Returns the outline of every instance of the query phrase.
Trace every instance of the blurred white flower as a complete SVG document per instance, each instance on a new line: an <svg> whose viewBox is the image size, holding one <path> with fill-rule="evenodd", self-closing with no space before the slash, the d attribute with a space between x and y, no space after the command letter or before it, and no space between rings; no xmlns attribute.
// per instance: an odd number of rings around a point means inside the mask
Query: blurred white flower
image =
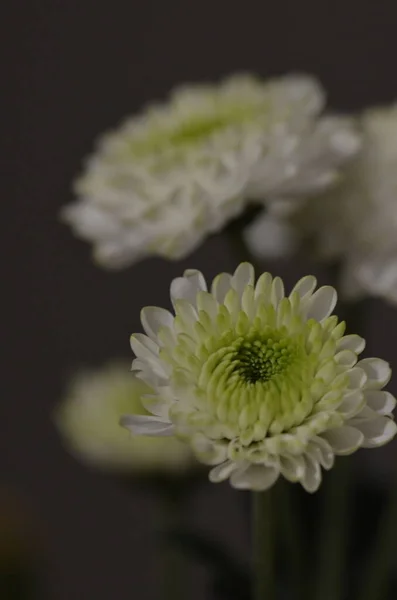
<svg viewBox="0 0 397 600"><path fill-rule="evenodd" d="M342 289L349 298L364 295L381 296L397 303L397 104L388 107L374 108L364 112L361 119L364 141L363 150L348 170L345 185L326 196L319 229L315 225L316 216L310 218L311 228L317 230L316 242L322 255L329 257L341 257L344 262L344 271L342 281ZM310 202L308 210L313 206Z"/></svg>
<svg viewBox="0 0 397 600"><path fill-rule="evenodd" d="M142 310L141 318L146 334L133 334L131 344L136 357L132 368L156 391L144 404L153 416L125 415L121 422L134 433L151 436L179 435L191 445L200 461L213 466L209 478L214 482L230 479L232 486L242 489L265 490L281 475L294 482L299 481L307 491L314 492L321 483L321 468L331 469L335 454L348 455L361 447L373 448L389 442L397 432L392 416L396 401L392 395L382 389L390 379L391 369L385 361L375 358L357 359L365 345L364 339L354 334L344 335L345 324L332 315L336 302L336 291L329 285L316 290L316 278L309 276L300 279L289 295L285 297L283 281L264 272L255 283L253 266L242 262L233 275L222 273L215 278L209 293L203 274L190 269L172 282L170 290L175 316L163 308L147 307Z"/></svg>
<svg viewBox="0 0 397 600"><path fill-rule="evenodd" d="M278 213L281 205L283 210L294 211L296 199L313 195L337 182L339 178L339 167L358 153L361 141L353 120L345 116L326 116L317 118L324 101L317 87L317 104L315 103L314 88L312 88L311 105L308 101L310 97L306 89L306 115L302 111L297 120L294 114L290 121L286 118L284 123L278 123L279 131L271 139L263 140L260 159L253 173L248 190L248 197L265 201L271 211ZM304 98L304 88L299 91ZM297 94L300 87L296 85L295 90Z"/></svg>
<svg viewBox="0 0 397 600"><path fill-rule="evenodd" d="M285 219L280 218L270 213L263 211L249 226L245 228L243 235L246 243L253 255L260 258L264 257L274 259L290 256L299 245L299 240L296 229Z"/></svg>
<svg viewBox="0 0 397 600"><path fill-rule="evenodd" d="M313 254L323 260L342 260L343 265L341 283L341 291L345 297L354 299L364 295L382 296L397 303L397 104L387 107L373 108L364 112L360 119L363 141L362 152L345 168L344 177L340 184L300 205L298 211L291 215L281 215L273 232L283 255L289 254L291 244L297 245L297 239L307 242ZM250 230L247 234L253 252L262 256L272 256L264 243L259 248ZM269 225L261 223L255 233L258 239ZM272 219L274 215L267 215L263 220Z"/></svg>
<svg viewBox="0 0 397 600"><path fill-rule="evenodd" d="M87 161L85 171L74 187L79 199L63 209L62 216L72 227L75 233L93 244L95 261L108 268L125 267L148 255L158 255L171 259L179 259L193 251L208 234L221 230L227 221L241 213L248 200L288 201L302 193L306 195L324 187L336 179L338 166L356 151L359 140L349 119L332 117L318 118L324 103L323 93L319 84L308 76L288 76L264 82L252 76L242 75L232 77L217 85L196 85L177 88L167 103L153 105L141 114L128 119L116 130L100 139L96 152Z"/></svg>
<svg viewBox="0 0 397 600"><path fill-rule="evenodd" d="M82 372L75 376L63 401L55 412L55 422L69 451L81 460L91 465L111 470L142 474L155 474L184 472L194 464L194 459L187 446L174 438L139 438L131 435L119 425L120 416L126 412L142 415L148 414L141 404L141 397L154 392L143 381L136 378L130 369L130 364L112 363L101 369Z"/></svg>

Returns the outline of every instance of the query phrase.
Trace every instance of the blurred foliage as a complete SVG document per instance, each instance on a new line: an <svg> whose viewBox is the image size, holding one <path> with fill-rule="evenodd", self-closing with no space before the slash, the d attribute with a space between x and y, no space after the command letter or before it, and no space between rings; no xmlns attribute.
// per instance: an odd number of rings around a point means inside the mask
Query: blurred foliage
<svg viewBox="0 0 397 600"><path fill-rule="evenodd" d="M346 560L343 570L343 600L358 600L366 564L374 544L380 517L387 502L388 494L386 490L373 485L360 484L352 487L348 502L348 517L341 540L345 547ZM173 529L166 532L166 538L169 543L175 545L184 555L206 567L211 577L211 597L221 600L250 600L250 579L249 556L245 564L240 563L229 550L218 541L200 532L184 529ZM307 584L306 600L319 600L314 583L318 573L316 566L322 537L323 511L325 489L312 496L307 494L297 486L289 486L292 493L292 503L300 518L304 535L301 551L305 559L303 576ZM286 541L282 534L281 522L277 548L277 564L278 596L279 600L291 600L297 598L286 551ZM393 569L390 573L388 588L379 600L395 600L397 596L397 578ZM248 510L249 505L247 501L249 494L244 494L241 499ZM329 523L333 528L337 523ZM332 566L332 556L329 562Z"/></svg>
<svg viewBox="0 0 397 600"><path fill-rule="evenodd" d="M39 528L32 518L25 504L15 490L3 486L0 490L0 600L43 600L43 591L41 585L40 555L41 551L41 537Z"/></svg>

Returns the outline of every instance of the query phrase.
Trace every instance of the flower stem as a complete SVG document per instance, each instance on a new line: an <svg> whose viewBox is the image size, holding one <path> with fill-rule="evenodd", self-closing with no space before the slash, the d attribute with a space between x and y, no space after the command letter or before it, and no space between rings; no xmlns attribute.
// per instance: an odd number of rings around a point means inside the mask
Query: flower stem
<svg viewBox="0 0 397 600"><path fill-rule="evenodd" d="M319 528L318 549L318 563L317 576L314 586L313 600L340 600L344 598L344 582L346 565L347 545L346 540L349 503L349 493L353 486L352 457L342 457L337 459L336 465L326 477L324 484L325 492L323 511L323 521ZM365 334L367 304L365 300L340 304L339 320L346 320L347 332ZM340 265L336 264L329 268L328 275L330 284L338 281Z"/></svg>
<svg viewBox="0 0 397 600"><path fill-rule="evenodd" d="M351 457L341 457L336 465L328 475L325 485L325 494L323 510L323 523L319 529L318 566L316 584L312 600L343 600L344 579L346 563L346 524L349 505L348 500L349 496L351 469Z"/></svg>
<svg viewBox="0 0 397 600"><path fill-rule="evenodd" d="M279 481L276 488L277 496L277 505L280 517L279 518L280 536L286 563L291 571L291 580L289 589L293 590L293 596L294 600L307 600L307 595L305 575L305 552L302 545L304 538L302 524L302 517L299 504L294 496L295 489L288 481Z"/></svg>
<svg viewBox="0 0 397 600"><path fill-rule="evenodd" d="M164 542L161 546L161 574L162 586L161 597L167 600L183 600L186 596L186 582L184 579L184 574L186 570L186 565L180 549ZM180 528L181 524L181 515L183 512L183 505L185 498L184 494L177 489L168 489L163 491L159 498L160 504L159 508L161 512L161 529L165 532L171 532Z"/></svg>
<svg viewBox="0 0 397 600"><path fill-rule="evenodd" d="M252 596L253 600L275 600L275 549L273 537L274 526L272 508L272 491L266 491L264 492L252 492L252 545L253 549L252 592Z"/></svg>
<svg viewBox="0 0 397 600"><path fill-rule="evenodd" d="M397 479L388 499L387 504L380 517L379 523L374 543L372 547L367 567L364 572L363 584L358 596L359 600L378 600L386 597L386 593L388 582L393 564L395 560L397 548L396 540L397 522ZM397 473L393 475L396 477Z"/></svg>

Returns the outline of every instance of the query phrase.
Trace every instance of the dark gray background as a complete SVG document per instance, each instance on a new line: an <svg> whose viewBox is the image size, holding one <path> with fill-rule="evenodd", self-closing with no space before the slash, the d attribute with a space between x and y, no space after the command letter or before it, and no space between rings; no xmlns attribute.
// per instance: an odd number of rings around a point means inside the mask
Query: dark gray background
<svg viewBox="0 0 397 600"><path fill-rule="evenodd" d="M64 452L49 418L69 373L78 365L98 365L114 356L130 357L129 333L139 330L139 310L143 305L168 303L168 282L187 265L202 268L208 276L233 266L224 238L213 238L181 265L149 260L121 273L108 273L92 266L87 245L74 239L69 230L58 222L58 209L72 198L70 185L97 134L152 99L163 98L173 85L188 80L213 80L237 70L255 71L265 77L294 70L315 73L328 90L330 107L350 111L372 103L391 102L397 95L395 60L397 53L397 25L395 0L372 3L359 1L225 1L149 0L143 1L31 0L2 5L5 46L3 76L5 126L3 216L2 229L6 283L3 287L8 304L3 313L5 351L4 390L0 408L0 483L13 484L45 531L46 585L50 600L153 598L156 587L151 527L155 512L152 500L142 492L131 495L115 483L82 467ZM238 501L228 486L206 486L195 499L193 517L205 529L233 543L241 555L249 548ZM371 323L367 324L371 351L396 362L397 314L389 306L371 303ZM297 260L290 268L279 267L290 281L310 268ZM204 571L196 570L195 598L203 598ZM381 468L388 454L393 460L396 447L391 445L388 451L379 449L375 461Z"/></svg>

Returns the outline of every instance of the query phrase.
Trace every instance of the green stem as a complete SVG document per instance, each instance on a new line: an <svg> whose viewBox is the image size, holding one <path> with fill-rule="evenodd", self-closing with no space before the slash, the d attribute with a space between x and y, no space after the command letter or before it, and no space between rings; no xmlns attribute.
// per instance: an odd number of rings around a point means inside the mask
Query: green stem
<svg viewBox="0 0 397 600"><path fill-rule="evenodd" d="M252 492L252 534L253 562L252 585L253 589L252 596L253 600L275 600L275 548L273 536L274 526L272 508L272 491L266 491L264 492Z"/></svg>
<svg viewBox="0 0 397 600"><path fill-rule="evenodd" d="M396 556L397 550L396 536L397 526L397 479L391 492L386 506L381 515L375 540L372 548L367 567L364 572L363 583L358 596L359 600L381 600L385 598L390 576Z"/></svg>
<svg viewBox="0 0 397 600"><path fill-rule="evenodd" d="M163 543L161 546L162 556L161 554L162 585L161 598L168 600L184 600L187 592L186 583L184 575L186 571L186 565L183 557L179 549L169 544ZM161 515L161 529L165 532L179 529L181 524L181 516L183 512L184 496L178 489L168 489L159 494Z"/></svg>
<svg viewBox="0 0 397 600"><path fill-rule="evenodd" d="M318 549L318 563L317 576L314 586L313 600L341 600L344 596L344 587L346 570L347 545L346 541L348 521L349 495L353 483L352 478L352 457L342 457L336 459L336 464L330 473L326 475L326 480L323 485L325 494L324 501L322 523L319 528ZM346 320L347 333L354 333L365 334L365 325L367 310L367 302L359 301L339 305L339 320ZM339 264L329 268L329 281L331 285L338 276Z"/></svg>
<svg viewBox="0 0 397 600"><path fill-rule="evenodd" d="M347 548L346 539L346 526L348 514L348 490L350 489L351 457L341 457L336 465L327 476L327 480L324 485L325 489L325 494L323 510L323 524L319 527L317 579L312 600L341 600L344 596L344 584Z"/></svg>
<svg viewBox="0 0 397 600"><path fill-rule="evenodd" d="M291 483L284 481L279 481L276 488L277 494L277 505L280 516L279 520L280 536L283 548L283 554L285 551L285 563L290 566L291 574L291 580L288 587L293 590L293 596L294 600L307 600L307 596L305 574L305 554L302 545L303 539L302 516L294 496L295 489Z"/></svg>

